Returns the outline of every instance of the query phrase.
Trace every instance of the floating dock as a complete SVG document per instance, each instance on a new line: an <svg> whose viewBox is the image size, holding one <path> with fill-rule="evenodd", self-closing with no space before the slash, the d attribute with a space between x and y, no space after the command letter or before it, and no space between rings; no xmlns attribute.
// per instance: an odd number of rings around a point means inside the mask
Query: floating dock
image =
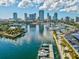
<svg viewBox="0 0 79 59"><path fill-rule="evenodd" d="M38 54L37 59L54 59L53 48L52 44L42 44L38 52Z"/></svg>

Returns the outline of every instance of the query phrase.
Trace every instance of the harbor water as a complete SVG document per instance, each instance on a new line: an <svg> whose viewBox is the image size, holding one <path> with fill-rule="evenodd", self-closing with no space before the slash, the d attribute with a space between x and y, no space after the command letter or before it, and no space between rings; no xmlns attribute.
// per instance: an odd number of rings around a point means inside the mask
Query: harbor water
<svg viewBox="0 0 79 59"><path fill-rule="evenodd" d="M27 30L24 36L16 39L14 40L7 38L1 37L0 40L0 59L37 59L38 50L39 50L41 44L44 43L50 43L54 44L53 41L54 43L53 39L52 32L47 30L46 27L46 25L43 25L43 27L38 25L34 26L36 27L32 27L29 25L26 26L28 27L25 26L26 31ZM55 56L56 58L56 55Z"/></svg>

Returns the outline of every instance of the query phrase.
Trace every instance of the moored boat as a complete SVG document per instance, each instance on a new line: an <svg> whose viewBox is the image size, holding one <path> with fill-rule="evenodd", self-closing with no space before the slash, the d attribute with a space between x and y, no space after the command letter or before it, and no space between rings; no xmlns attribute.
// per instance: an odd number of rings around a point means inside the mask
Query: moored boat
<svg viewBox="0 0 79 59"><path fill-rule="evenodd" d="M53 59L54 57L53 58L53 53L52 44L47 44L45 43L41 45L39 50L38 53L37 59ZM50 54L52 53L52 58Z"/></svg>

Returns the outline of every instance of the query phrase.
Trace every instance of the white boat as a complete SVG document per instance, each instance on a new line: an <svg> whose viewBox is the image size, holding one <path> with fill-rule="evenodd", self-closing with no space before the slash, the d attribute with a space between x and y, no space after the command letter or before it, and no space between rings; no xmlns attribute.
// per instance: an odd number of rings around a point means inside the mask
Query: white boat
<svg viewBox="0 0 79 59"><path fill-rule="evenodd" d="M37 56L37 59L54 59L50 57L51 52L53 52L53 49L51 48L52 47L52 44L46 44L46 43L43 44L40 47L39 51L38 51L38 56ZM52 56L53 57L53 55ZM52 51L51 51L52 50Z"/></svg>

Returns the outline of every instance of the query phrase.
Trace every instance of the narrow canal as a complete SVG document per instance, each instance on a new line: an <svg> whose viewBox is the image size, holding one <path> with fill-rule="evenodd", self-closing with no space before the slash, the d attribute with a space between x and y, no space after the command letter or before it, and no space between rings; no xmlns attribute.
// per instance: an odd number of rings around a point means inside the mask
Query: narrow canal
<svg viewBox="0 0 79 59"><path fill-rule="evenodd" d="M37 59L38 50L39 50L41 43L46 42L47 43L51 43L55 46L52 47L54 47L54 51L55 59L58 59L59 58L58 54L59 56L56 45L55 44L54 42L53 44L52 32L50 32L46 29L46 25L42 26L44 27L37 25L35 26L37 27L30 27L30 25L27 25L27 28L24 28L28 30L27 31L24 36L15 40L10 39L6 38L2 37L4 38L0 38L0 59Z"/></svg>

